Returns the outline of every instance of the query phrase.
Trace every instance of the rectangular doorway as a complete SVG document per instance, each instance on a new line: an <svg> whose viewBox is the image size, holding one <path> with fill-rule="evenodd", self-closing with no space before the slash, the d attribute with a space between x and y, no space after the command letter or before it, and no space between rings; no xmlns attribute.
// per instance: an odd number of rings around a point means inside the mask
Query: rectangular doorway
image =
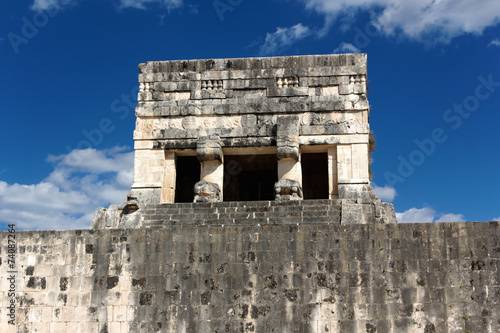
<svg viewBox="0 0 500 333"><path fill-rule="evenodd" d="M301 157L302 171L302 183L304 199L329 199L328 166L328 153L302 153Z"/></svg>
<svg viewBox="0 0 500 333"><path fill-rule="evenodd" d="M223 201L249 201L274 200L274 185L277 181L277 163L276 154L264 154L260 155L228 155L224 156L224 178Z"/></svg>
<svg viewBox="0 0 500 333"><path fill-rule="evenodd" d="M199 162L196 156L177 156L176 169L176 179L175 198L175 202L178 203L193 202L194 198L194 184L200 180L200 175L201 167Z"/></svg>

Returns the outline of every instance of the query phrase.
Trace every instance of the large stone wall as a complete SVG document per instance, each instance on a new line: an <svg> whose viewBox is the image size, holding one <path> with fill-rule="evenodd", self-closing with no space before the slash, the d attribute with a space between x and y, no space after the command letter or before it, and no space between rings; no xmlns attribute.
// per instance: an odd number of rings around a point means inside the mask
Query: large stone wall
<svg viewBox="0 0 500 333"><path fill-rule="evenodd" d="M274 224L252 224L242 219L230 224L185 225L181 223L160 228L63 231L17 231L16 320L18 332L269 332L426 332L500 332L500 222L423 224L393 224L343 225L323 223L289 223L284 219ZM16 331L8 323L9 285L6 261L8 232L0 232L1 251L0 332Z"/></svg>

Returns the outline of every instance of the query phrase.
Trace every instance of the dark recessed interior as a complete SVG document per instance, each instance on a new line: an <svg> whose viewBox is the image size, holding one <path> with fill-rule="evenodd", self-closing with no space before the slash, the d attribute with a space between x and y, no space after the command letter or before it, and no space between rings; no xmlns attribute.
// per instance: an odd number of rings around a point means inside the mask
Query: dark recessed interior
<svg viewBox="0 0 500 333"><path fill-rule="evenodd" d="M327 153L315 153L307 154L303 153L301 157L302 167L302 182L304 199L329 199L328 188L328 162Z"/></svg>
<svg viewBox="0 0 500 333"><path fill-rule="evenodd" d="M223 201L247 201L270 200L274 200L274 185L277 181L277 162L276 155L228 155L224 157L224 178Z"/></svg>
<svg viewBox="0 0 500 333"><path fill-rule="evenodd" d="M179 203L188 202L193 202L194 198L194 184L200 180L200 175L201 167L199 162L196 156L177 156L176 174L176 181L175 202Z"/></svg>

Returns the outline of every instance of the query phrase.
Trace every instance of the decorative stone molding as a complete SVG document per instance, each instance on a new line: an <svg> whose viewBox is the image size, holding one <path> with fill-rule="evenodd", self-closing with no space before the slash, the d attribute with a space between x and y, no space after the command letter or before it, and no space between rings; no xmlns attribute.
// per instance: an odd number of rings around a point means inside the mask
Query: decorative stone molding
<svg viewBox="0 0 500 333"><path fill-rule="evenodd" d="M224 87L223 80L202 80L201 85L201 90L216 91L223 91L223 85Z"/></svg>
<svg viewBox="0 0 500 333"><path fill-rule="evenodd" d="M364 75L351 75L349 78L349 83L352 84L366 83L366 76Z"/></svg>
<svg viewBox="0 0 500 333"><path fill-rule="evenodd" d="M139 85L139 92L153 92L153 83L144 82L143 84L142 81Z"/></svg>
<svg viewBox="0 0 500 333"><path fill-rule="evenodd" d="M280 77L276 79L276 84L278 88L282 88L297 87L299 86L299 80L297 76L292 76L294 77L283 77L285 78Z"/></svg>

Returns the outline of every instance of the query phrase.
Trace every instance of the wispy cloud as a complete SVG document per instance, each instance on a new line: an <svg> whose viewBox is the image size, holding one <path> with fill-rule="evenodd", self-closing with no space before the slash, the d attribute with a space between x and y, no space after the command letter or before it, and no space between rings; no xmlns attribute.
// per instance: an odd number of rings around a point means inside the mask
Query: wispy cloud
<svg viewBox="0 0 500 333"><path fill-rule="evenodd" d="M456 214L448 213L450 214L445 214L438 218L435 222L465 222L464 216L461 214Z"/></svg>
<svg viewBox="0 0 500 333"><path fill-rule="evenodd" d="M402 213L396 213L397 219L399 223L425 222L433 222L436 212L431 208L426 207L420 209L416 208L412 208Z"/></svg>
<svg viewBox="0 0 500 333"><path fill-rule="evenodd" d="M48 161L55 163L55 167L51 174L40 183L27 185L17 184L9 184L0 180L0 222L9 223L15 223L18 229L60 229L89 228L94 211L98 208L122 202L130 188L133 176L133 159L134 153L123 147L115 147L105 150L86 149L82 150L74 150L68 154L48 157Z"/></svg>
<svg viewBox="0 0 500 333"><path fill-rule="evenodd" d="M296 42L308 36L312 33L310 27L304 26L301 22L291 27L286 28L278 27L276 31L272 33L267 33L264 43L260 49L260 55L267 55L274 54L281 51L286 47L291 45Z"/></svg>
<svg viewBox="0 0 500 333"><path fill-rule="evenodd" d="M494 39L487 45L488 47L493 46L500 46L500 39Z"/></svg>
<svg viewBox="0 0 500 333"><path fill-rule="evenodd" d="M439 214L433 209L429 207L425 207L423 208L412 208L402 213L396 213L397 219L399 223L406 223L429 222L465 222L466 220L462 214L450 214L452 213L444 214Z"/></svg>
<svg viewBox="0 0 500 333"><path fill-rule="evenodd" d="M31 7L32 10L39 11L43 11L62 8L67 6L76 4L76 0L34 0L34 2L32 6Z"/></svg>
<svg viewBox="0 0 500 333"><path fill-rule="evenodd" d="M120 0L120 8L128 8L147 9L147 5L155 3L165 7L169 11L181 7L183 4L183 0ZM34 4L30 8L36 11L42 11L49 10L57 8L62 8L67 6L76 4L79 0L34 0ZM190 6L192 12L196 10L195 6Z"/></svg>
<svg viewBox="0 0 500 333"><path fill-rule="evenodd" d="M373 188L378 197L383 201L388 202L392 202L397 194L396 190L393 188L389 186L380 187L374 184L373 183Z"/></svg>
<svg viewBox="0 0 500 333"><path fill-rule="evenodd" d="M199 13L199 6L197 5L192 5L190 4L188 5L190 14L194 15L198 15Z"/></svg>
<svg viewBox="0 0 500 333"><path fill-rule="evenodd" d="M462 0L453 1L443 0L417 0L411 1L389 0L301 0L308 9L318 12L325 17L325 25L323 30L327 31L336 22L342 19L341 25L345 26L345 16L355 21L357 14L364 12L371 13L371 23L380 30L381 34L389 36L405 37L411 39L433 44L438 43L447 43L452 39L464 34L481 34L485 28L498 24L500 17L500 2L496 0L483 0L479 6L476 1Z"/></svg>
<svg viewBox="0 0 500 333"><path fill-rule="evenodd" d="M359 53L360 51L361 50L351 43L343 42L332 52L335 53Z"/></svg>
<svg viewBox="0 0 500 333"><path fill-rule="evenodd" d="M151 4L156 3L161 5L170 10L181 7L183 4L183 0L120 0L121 7L124 8L130 7L133 8L142 9L146 9L147 4Z"/></svg>
<svg viewBox="0 0 500 333"><path fill-rule="evenodd" d="M500 217L495 217L497 218L493 218L493 221L500 221Z"/></svg>

